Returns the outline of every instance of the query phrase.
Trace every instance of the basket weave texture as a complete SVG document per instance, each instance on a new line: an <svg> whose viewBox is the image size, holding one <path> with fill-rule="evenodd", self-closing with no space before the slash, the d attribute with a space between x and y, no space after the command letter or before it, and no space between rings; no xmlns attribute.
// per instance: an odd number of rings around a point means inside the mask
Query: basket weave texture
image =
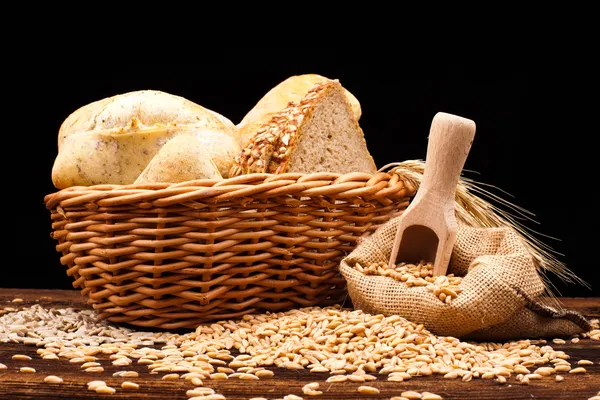
<svg viewBox="0 0 600 400"><path fill-rule="evenodd" d="M394 173L379 172L375 174L355 173L344 174L326 173L249 174L223 180L199 180L173 184L131 185L103 185L67 188L46 196L44 200L52 221L52 237L58 241L56 248L74 285L98 312L99 318L138 326L169 329L195 328L201 323L219 319L228 319L255 312L280 311L296 307L323 306L341 302L347 294L345 281L339 272L339 262L355 248L357 240L370 234L379 226L402 212L415 192L415 188Z"/></svg>

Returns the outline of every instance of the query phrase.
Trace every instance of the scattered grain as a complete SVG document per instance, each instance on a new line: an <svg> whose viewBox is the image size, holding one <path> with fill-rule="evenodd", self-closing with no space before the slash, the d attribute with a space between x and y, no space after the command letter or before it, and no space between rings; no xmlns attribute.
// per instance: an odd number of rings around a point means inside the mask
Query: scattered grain
<svg viewBox="0 0 600 400"><path fill-rule="evenodd" d="M348 381L359 383L362 383L366 381L364 375L357 375L351 374L353 375L347 375L346 377ZM388 380L390 380L389 378L388 376Z"/></svg>
<svg viewBox="0 0 600 400"><path fill-rule="evenodd" d="M380 393L379 389L376 388L371 386L359 386L357 390L359 393L364 394L378 394Z"/></svg>
<svg viewBox="0 0 600 400"><path fill-rule="evenodd" d="M112 361L112 364L115 366L127 366L131 364L132 364L132 360L127 357L120 357Z"/></svg>
<svg viewBox="0 0 600 400"><path fill-rule="evenodd" d="M252 374L246 373L239 373L238 379L245 380L258 380L261 379L257 376Z"/></svg>
<svg viewBox="0 0 600 400"><path fill-rule="evenodd" d="M191 397L207 396L210 395L215 394L215 391L211 388L206 388L202 387L204 388L197 388L189 390L186 392L186 396Z"/></svg>
<svg viewBox="0 0 600 400"><path fill-rule="evenodd" d="M587 373L585 372L587 372L585 368L581 367L577 367L577 368L572 369L568 372L571 374Z"/></svg>
<svg viewBox="0 0 600 400"><path fill-rule="evenodd" d="M57 376L53 375L49 375L44 378L44 382L46 383L57 384L63 383L63 379Z"/></svg>
<svg viewBox="0 0 600 400"><path fill-rule="evenodd" d="M139 373L135 371L118 371L113 374L113 377L118 377L131 378L138 377L139 375Z"/></svg>
<svg viewBox="0 0 600 400"><path fill-rule="evenodd" d="M274 376L274 372L270 370L259 370L254 373L257 377L262 378L267 378L272 377Z"/></svg>
<svg viewBox="0 0 600 400"><path fill-rule="evenodd" d="M48 309L36 305L0 316L0 343L19 343L38 346L37 352L43 359L64 359L80 364L89 373L101 367L95 357L111 358L113 364L131 364L146 365L150 373L185 374L180 377L202 384L202 379L228 379L228 374L251 379L273 376L273 371L259 368L274 367L329 373L328 382L348 381L361 383L375 379L374 373L386 374L389 381L405 381L414 376L440 375L447 379L495 379L500 382L516 375L527 382L538 375L546 376L559 372L582 373L579 369L570 370L569 356L539 340L522 340L503 343L471 343L454 338L433 335L421 325L412 323L398 316L371 315L358 310L346 310L339 307L312 307L283 312L247 315L238 320L230 320L201 325L193 332L182 334L137 331L97 320L94 310ZM453 277L437 277L429 283L439 287L459 282ZM416 279L434 278L426 274L414 276L411 285L418 286ZM600 334L600 330L595 329L580 336L586 338ZM452 290L439 293L452 297Z"/></svg>
<svg viewBox="0 0 600 400"><path fill-rule="evenodd" d="M302 390L305 395L312 396L316 396L321 395L324 393L322 391L316 390L320 387L318 382L313 382L303 386Z"/></svg>
<svg viewBox="0 0 600 400"><path fill-rule="evenodd" d="M104 371L104 368L102 367L91 367L87 368L83 371L90 373L100 373Z"/></svg>
<svg viewBox="0 0 600 400"><path fill-rule="evenodd" d="M121 386L124 389L132 389L136 390L139 389L139 384L132 382L126 381L122 383Z"/></svg>
<svg viewBox="0 0 600 400"><path fill-rule="evenodd" d="M554 368L550 367L539 367L541 368L537 368L534 372L534 374L538 374L542 376L549 376L555 372Z"/></svg>
<svg viewBox="0 0 600 400"><path fill-rule="evenodd" d="M422 392L421 395L421 400L442 400L442 398L440 395L428 392Z"/></svg>
<svg viewBox="0 0 600 400"><path fill-rule="evenodd" d="M417 400L422 398L422 397L421 393L414 391L406 391L401 393L401 396L410 400Z"/></svg>
<svg viewBox="0 0 600 400"><path fill-rule="evenodd" d="M101 366L101 364L97 362L86 362L79 367L82 369L87 369L85 368L96 367Z"/></svg>
<svg viewBox="0 0 600 400"><path fill-rule="evenodd" d="M88 382L88 389L94 391L98 388L103 386L107 386L106 383L106 382L98 380L94 381Z"/></svg>
<svg viewBox="0 0 600 400"><path fill-rule="evenodd" d="M303 398L299 396L291 394L290 394L283 397L283 400L303 400Z"/></svg>
<svg viewBox="0 0 600 400"><path fill-rule="evenodd" d="M108 386L100 386L95 389L96 393L103 394L114 394L116 391L117 390L113 388Z"/></svg>
<svg viewBox="0 0 600 400"><path fill-rule="evenodd" d="M326 381L326 382L331 383L337 383L344 382L347 380L347 376L345 375L333 375L335 376L330 376Z"/></svg>
<svg viewBox="0 0 600 400"><path fill-rule="evenodd" d="M458 372L454 370L447 373L442 377L445 379L456 379L458 376Z"/></svg>
<svg viewBox="0 0 600 400"><path fill-rule="evenodd" d="M198 377L193 377L190 382L195 386L201 386L203 385L203 381Z"/></svg>
<svg viewBox="0 0 600 400"><path fill-rule="evenodd" d="M23 373L34 373L37 371L33 368L29 367L22 367L18 370Z"/></svg>

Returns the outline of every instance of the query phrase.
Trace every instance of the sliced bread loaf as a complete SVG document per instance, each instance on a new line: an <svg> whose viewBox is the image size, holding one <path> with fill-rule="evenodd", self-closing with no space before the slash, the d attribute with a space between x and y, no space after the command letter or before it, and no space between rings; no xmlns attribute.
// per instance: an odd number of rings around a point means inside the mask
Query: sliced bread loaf
<svg viewBox="0 0 600 400"><path fill-rule="evenodd" d="M288 105L290 101L299 102L315 84L332 80L319 74L302 74L292 76L284 80L268 91L244 117L237 125L241 139L242 146L246 145L251 137L255 134L259 127L270 120L272 116ZM360 119L361 113L361 107L356 97L346 89L344 91L347 98L357 119Z"/></svg>
<svg viewBox="0 0 600 400"><path fill-rule="evenodd" d="M273 115L270 120L262 125L235 159L229 177L250 173L270 173L299 172L305 173L324 172L335 172L339 173L358 172L375 173L377 169L374 161L368 150L362 129L360 127L343 88L337 80L329 80L316 83L299 102L290 102L288 106Z"/></svg>

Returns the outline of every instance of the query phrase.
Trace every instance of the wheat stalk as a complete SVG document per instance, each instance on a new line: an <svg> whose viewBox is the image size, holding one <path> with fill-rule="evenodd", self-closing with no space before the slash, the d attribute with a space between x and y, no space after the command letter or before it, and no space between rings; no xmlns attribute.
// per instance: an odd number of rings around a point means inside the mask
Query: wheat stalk
<svg viewBox="0 0 600 400"><path fill-rule="evenodd" d="M538 235L548 237L527 227L520 221L525 220L536 222L533 218L534 214L527 210L487 190L483 186L494 187L475 180L461 176L457 187L455 199L455 214L458 220L472 227L510 227L514 228L530 251L537 269L546 288L546 293L549 298L555 299L559 291L548 276L551 272L564 282L578 284L589 288L588 284L579 277L557 258L559 254L537 237ZM403 162L391 163L381 168L381 172L393 167L390 171L398 175L417 189L423 177L425 164L423 160L408 160Z"/></svg>

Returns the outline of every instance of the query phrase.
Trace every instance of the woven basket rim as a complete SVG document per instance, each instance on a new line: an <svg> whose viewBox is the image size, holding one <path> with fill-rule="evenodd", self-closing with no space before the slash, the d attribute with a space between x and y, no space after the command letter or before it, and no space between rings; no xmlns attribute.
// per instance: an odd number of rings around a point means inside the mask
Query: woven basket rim
<svg viewBox="0 0 600 400"><path fill-rule="evenodd" d="M368 173L356 172L344 173L318 172L316 173L286 173L282 174L256 173L218 180L212 179L199 179L176 183L130 184L123 185L115 184L103 184L88 186L74 186L58 190L44 196L44 202L47 209L51 209L65 202L79 204L107 200L111 203L126 204L160 200L161 206L170 205L188 201L211 198L211 202L216 204L244 197L250 199L254 197L267 198L277 197L287 194L299 195L307 197L318 196L346 198L355 197L387 196L389 195L403 197L413 195L416 189L407 181L394 172L384 172Z"/></svg>

